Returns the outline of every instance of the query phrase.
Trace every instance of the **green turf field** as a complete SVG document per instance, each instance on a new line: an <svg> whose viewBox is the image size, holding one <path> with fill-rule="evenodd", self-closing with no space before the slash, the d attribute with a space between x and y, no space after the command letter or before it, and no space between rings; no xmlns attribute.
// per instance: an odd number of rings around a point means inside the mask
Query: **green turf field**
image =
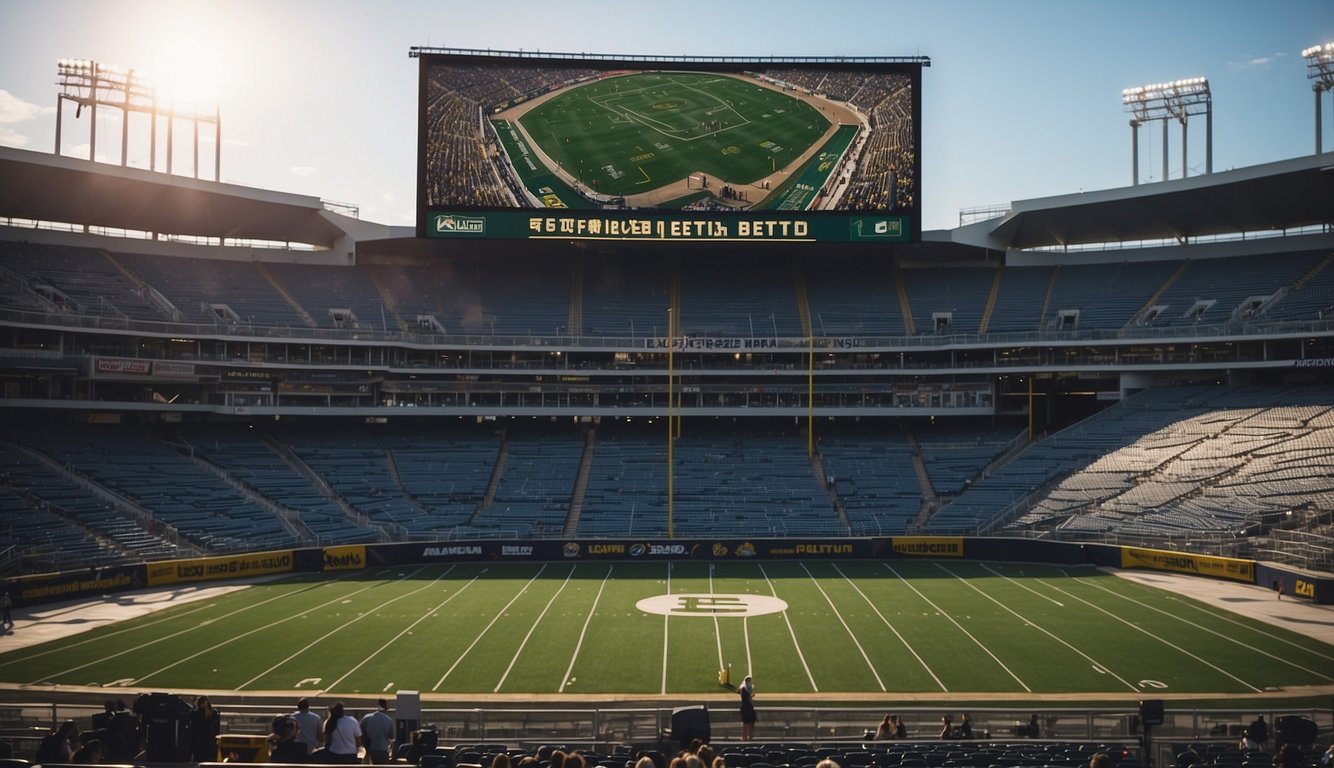
<svg viewBox="0 0 1334 768"><path fill-rule="evenodd" d="M563 169L600 195L630 196L682 180L690 173L703 172L717 189L719 179L746 185L783 168L819 140L831 123L820 111L796 98L745 79L720 74L663 72L614 77L568 89L530 110L518 121L534 143Z"/></svg>
<svg viewBox="0 0 1334 768"><path fill-rule="evenodd" d="M415 690L442 693L688 694L718 691L719 664L731 663L737 678L749 669L765 694L938 692L961 698L970 693L1003 692L1024 699L1036 693L1081 692L1112 695L1199 693L1253 695L1269 689L1334 683L1334 647L1091 569L1065 570L1053 566L893 560L888 562L798 562L646 563L459 564L381 568L339 578L308 577L256 585L217 599L188 604L51 643L0 654L0 681L35 685L60 684L162 689L301 690L351 694ZM742 617L732 614L755 596L779 597L787 609ZM692 614L664 616L638 608L641 600L653 597Z"/></svg>

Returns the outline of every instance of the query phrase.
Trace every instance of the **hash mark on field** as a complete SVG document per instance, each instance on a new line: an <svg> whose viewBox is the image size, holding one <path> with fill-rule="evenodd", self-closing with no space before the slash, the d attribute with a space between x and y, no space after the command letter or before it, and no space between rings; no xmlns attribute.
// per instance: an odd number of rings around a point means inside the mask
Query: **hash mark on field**
<svg viewBox="0 0 1334 768"><path fill-rule="evenodd" d="M1139 690L1134 684L1115 674L1110 669L1076 647L1053 633L1034 623L1029 619L1018 613L1003 603L940 564L936 562L936 566L957 579L967 586L1024 622L1026 626L1032 627L1065 646L1098 668L1107 669L1108 673L1135 692Z"/></svg>
<svg viewBox="0 0 1334 768"><path fill-rule="evenodd" d="M367 611L343 623L321 636L311 641L304 647L294 652L284 659L239 685L236 690L243 689L273 671L281 667L335 634L369 616L371 612ZM440 574L437 578L423 586L381 603L378 607L382 608L398 601L414 595L427 589L442 579L453 567Z"/></svg>
<svg viewBox="0 0 1334 768"><path fill-rule="evenodd" d="M552 605L568 585L577 567L573 565L560 587L550 598L537 618L531 622L530 627L515 652L509 664L494 688L492 693L498 693L509 675L530 638L550 609Z"/></svg>
<svg viewBox="0 0 1334 768"><path fill-rule="evenodd" d="M882 691L887 690L877 670L859 641L857 640L856 635L847 624L841 613L820 584L804 563L801 566L833 611L835 616L848 634L875 678Z"/></svg>
<svg viewBox="0 0 1334 768"><path fill-rule="evenodd" d="M636 166L638 170L640 170L642 175L644 176L644 180L636 182L637 185L641 185L646 184L651 182L651 177L646 173L642 167Z"/></svg>
<svg viewBox="0 0 1334 768"><path fill-rule="evenodd" d="M1063 604L1048 596L1042 594L1008 576L993 569L984 563L981 566L986 570L1041 598L1049 601L1060 607L1065 607Z"/></svg>
<svg viewBox="0 0 1334 768"><path fill-rule="evenodd" d="M329 688L333 689L340 683L404 636L411 633L416 626L430 618L434 617L438 611L456 598L475 583L485 571L485 569L475 575L466 583L448 597L429 610L425 611L416 621L409 625L375 651L349 670L342 676L330 684ZM456 566L452 565L434 581L440 580L454 570Z"/></svg>
<svg viewBox="0 0 1334 768"><path fill-rule="evenodd" d="M807 662L790 621L787 611L782 611L782 615L797 654L801 662L813 691L819 693L819 689L814 680L812 672ZM771 594L777 598L777 591L762 564L757 564L761 573L769 587ZM749 643L748 645L748 671L749 669Z"/></svg>
<svg viewBox="0 0 1334 768"><path fill-rule="evenodd" d="M835 564L834 569L861 597L886 626L923 667L933 679L943 692L948 692L948 689L924 660L906 640L855 582L850 578Z"/></svg>
<svg viewBox="0 0 1334 768"><path fill-rule="evenodd" d="M592 618L595 613L606 585L612 574L613 566L609 565L606 573L600 585L594 601L588 612L572 655L558 692L563 692L567 684L571 679L572 671L579 654Z"/></svg>
<svg viewBox="0 0 1334 768"><path fill-rule="evenodd" d="M459 656L431 690L436 691L461 663L491 628L528 589L541 575L546 569L548 565L544 564L531 579L526 583L522 589L518 590L508 603L499 610L488 623L477 635L469 645Z"/></svg>

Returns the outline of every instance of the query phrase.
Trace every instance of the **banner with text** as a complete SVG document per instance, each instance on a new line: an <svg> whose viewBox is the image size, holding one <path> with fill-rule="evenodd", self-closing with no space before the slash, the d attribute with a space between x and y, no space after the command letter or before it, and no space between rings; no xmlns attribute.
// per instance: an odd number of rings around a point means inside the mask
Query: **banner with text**
<svg viewBox="0 0 1334 768"><path fill-rule="evenodd" d="M1219 557L1172 551L1123 546L1121 550L1121 568L1141 568L1186 573L1253 583L1255 579L1254 561L1235 558Z"/></svg>
<svg viewBox="0 0 1334 768"><path fill-rule="evenodd" d="M149 586L196 581L237 578L293 572L293 550L276 551L229 556L174 560L151 563L147 566L147 582Z"/></svg>

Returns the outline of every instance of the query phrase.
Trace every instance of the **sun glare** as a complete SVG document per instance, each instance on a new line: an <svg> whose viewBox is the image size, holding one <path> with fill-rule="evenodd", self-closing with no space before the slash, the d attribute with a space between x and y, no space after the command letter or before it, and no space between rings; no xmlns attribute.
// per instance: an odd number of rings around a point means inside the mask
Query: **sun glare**
<svg viewBox="0 0 1334 768"><path fill-rule="evenodd" d="M156 87L160 103L181 110L197 109L210 112L217 108L226 86L226 67L223 55L214 37L216 32L207 19L191 14L164 21L155 37L150 61L144 74L147 82Z"/></svg>

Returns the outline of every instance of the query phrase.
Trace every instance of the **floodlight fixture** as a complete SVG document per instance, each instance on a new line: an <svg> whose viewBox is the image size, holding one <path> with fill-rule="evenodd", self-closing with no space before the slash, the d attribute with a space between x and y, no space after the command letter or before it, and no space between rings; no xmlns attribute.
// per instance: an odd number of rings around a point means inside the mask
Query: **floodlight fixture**
<svg viewBox="0 0 1334 768"><path fill-rule="evenodd" d="M1307 63L1308 79L1313 81L1312 86L1315 98L1315 150L1317 155L1322 152L1321 97L1323 91L1334 91L1334 41L1305 49L1300 53Z"/></svg>
<svg viewBox="0 0 1334 768"><path fill-rule="evenodd" d="M220 113L215 105L212 115L200 113L196 107L179 108L174 104L163 106L159 100L157 89L134 70L78 58L59 58L57 62L57 85L61 87L57 99L57 115L55 137L55 154L61 154L63 102L67 100L76 104L75 118L80 118L85 107L90 111L89 160L96 159L97 109L104 106L122 110L121 141L121 166L127 165L130 116L133 112L150 114L150 170L156 170L157 150L157 129L160 116L167 119L167 174L172 172L174 122L179 119L190 120L193 125L193 175L199 178L199 123L214 124L215 156L214 181L220 180L221 128Z"/></svg>
<svg viewBox="0 0 1334 768"><path fill-rule="evenodd" d="M1138 129L1140 125L1155 121L1163 122L1163 145L1162 178L1166 180L1168 173L1168 156L1167 149L1169 121L1175 120L1181 124L1182 178L1188 175L1187 151L1189 118L1193 115L1204 114L1206 123L1206 174L1212 173L1212 96L1207 78L1200 76L1127 88L1122 90L1122 104L1131 115L1130 125L1132 132L1132 178L1135 185L1139 184L1138 173L1139 160L1138 143Z"/></svg>

